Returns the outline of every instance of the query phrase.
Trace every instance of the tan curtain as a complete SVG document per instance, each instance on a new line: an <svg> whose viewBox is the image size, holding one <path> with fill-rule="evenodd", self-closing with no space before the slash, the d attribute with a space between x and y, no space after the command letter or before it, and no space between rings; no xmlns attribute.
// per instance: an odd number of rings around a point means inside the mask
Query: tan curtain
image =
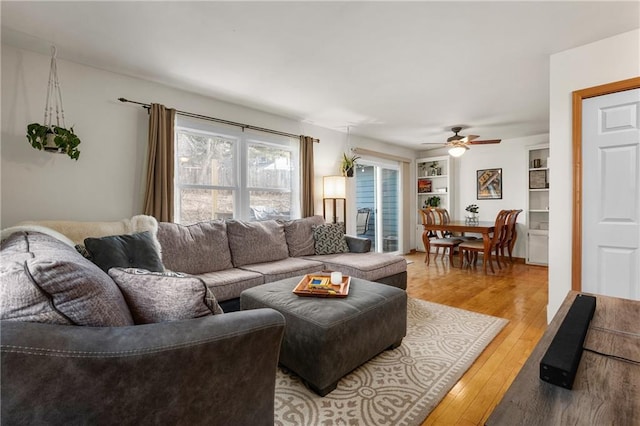
<svg viewBox="0 0 640 426"><path fill-rule="evenodd" d="M314 194L314 155L313 151L314 145L314 138L307 136L300 136L300 148L302 181L301 184L302 189L301 194L301 217L309 217L315 215Z"/></svg>
<svg viewBox="0 0 640 426"><path fill-rule="evenodd" d="M153 216L159 221L172 223L174 215L174 192L173 188L174 180L174 127L176 111L159 104L151 104L149 122L149 137L147 163L147 170L146 189L144 205L144 214Z"/></svg>

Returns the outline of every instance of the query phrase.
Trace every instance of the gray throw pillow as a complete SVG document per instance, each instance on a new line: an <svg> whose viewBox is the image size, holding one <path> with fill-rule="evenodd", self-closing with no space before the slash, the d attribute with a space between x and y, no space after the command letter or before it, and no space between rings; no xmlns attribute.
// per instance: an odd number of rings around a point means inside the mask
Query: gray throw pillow
<svg viewBox="0 0 640 426"><path fill-rule="evenodd" d="M274 220L269 220L257 222L247 222L236 220L231 220L227 222L227 233L234 266L238 267L250 264L262 263L275 261L287 258L289 254L286 240L284 232L284 226Z"/></svg>
<svg viewBox="0 0 640 426"><path fill-rule="evenodd" d="M313 233L315 244L315 254L320 255L350 252L345 237L345 227L344 223L337 223L335 224L326 224L313 226Z"/></svg>
<svg viewBox="0 0 640 426"><path fill-rule="evenodd" d="M227 235L227 228L225 222L216 220L204 222L186 226L174 223L162 222L158 223L158 239L163 247L162 259L166 269L193 274L199 274L229 269L233 268Z"/></svg>
<svg viewBox="0 0 640 426"><path fill-rule="evenodd" d="M89 252L91 261L106 272L113 267L128 267L145 269L150 271L159 272L165 271L161 260L152 236L148 230L144 232L127 235L110 236L99 238L86 238L84 241L85 248Z"/></svg>
<svg viewBox="0 0 640 426"><path fill-rule="evenodd" d="M196 277L180 273L170 272L162 273L133 268L111 268L109 274L122 292L131 312L135 324L145 324L188 319L223 313L214 296L203 281Z"/></svg>
<svg viewBox="0 0 640 426"><path fill-rule="evenodd" d="M48 235L35 232L16 232L3 242L0 249L2 260L0 267L0 319L9 320L58 324L104 327L133 325L132 317L121 292L111 278L95 265L80 255L73 247Z"/></svg>
<svg viewBox="0 0 640 426"><path fill-rule="evenodd" d="M313 255L315 254L313 231L312 227L315 225L320 225L325 223L324 217L316 215L315 216L287 221L282 221L284 227L285 235L289 253L289 256L294 257Z"/></svg>

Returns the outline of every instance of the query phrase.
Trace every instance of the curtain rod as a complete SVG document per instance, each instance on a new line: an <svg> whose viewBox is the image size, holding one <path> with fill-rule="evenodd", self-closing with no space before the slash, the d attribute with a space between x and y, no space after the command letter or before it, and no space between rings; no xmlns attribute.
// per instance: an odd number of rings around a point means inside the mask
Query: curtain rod
<svg viewBox="0 0 640 426"><path fill-rule="evenodd" d="M179 110L175 110L177 114L188 117L201 119L229 125L239 127L243 129L247 129L289 137L295 138L299 139L301 135L298 135L266 128L258 127L246 124L236 122L198 114L188 112ZM117 99L124 103L131 103L139 105L146 109L150 109L150 104L143 103L126 99L126 98L121 97ZM320 143L319 139L313 139L314 143Z"/></svg>

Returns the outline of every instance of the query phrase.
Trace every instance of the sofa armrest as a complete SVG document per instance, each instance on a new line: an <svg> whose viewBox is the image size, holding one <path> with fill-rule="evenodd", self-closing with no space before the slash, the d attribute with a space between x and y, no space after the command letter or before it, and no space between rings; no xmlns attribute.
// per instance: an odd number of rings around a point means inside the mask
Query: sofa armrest
<svg viewBox="0 0 640 426"><path fill-rule="evenodd" d="M345 235L346 241L349 248L350 252L357 253L365 253L371 251L371 240L364 238L357 237L353 236Z"/></svg>
<svg viewBox="0 0 640 426"><path fill-rule="evenodd" d="M191 320L125 327L87 327L6 321L2 321L1 348L1 423L9 424L273 424L276 368L284 329L284 317L273 309L260 309L212 316Z"/></svg>

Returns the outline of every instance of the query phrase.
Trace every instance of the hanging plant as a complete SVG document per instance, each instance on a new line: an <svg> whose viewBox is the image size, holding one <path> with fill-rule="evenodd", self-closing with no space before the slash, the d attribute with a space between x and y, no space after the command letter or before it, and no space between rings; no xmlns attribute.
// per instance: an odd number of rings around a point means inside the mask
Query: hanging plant
<svg viewBox="0 0 640 426"><path fill-rule="evenodd" d="M356 161L361 157L355 155L348 157L346 153L343 153L343 157L341 161L341 171L343 176L349 177L353 177L354 169L355 171Z"/></svg>
<svg viewBox="0 0 640 426"><path fill-rule="evenodd" d="M64 119L64 112L62 104L62 96L57 73L56 54L56 48L52 46L52 56L51 61L47 95L44 114L44 120L43 124L37 123L32 123L27 126L27 139L31 146L36 149L67 154L71 159L78 160L80 153L78 146L81 142L79 138L74 132L73 127L66 129ZM56 125L52 123L54 104L55 105Z"/></svg>

